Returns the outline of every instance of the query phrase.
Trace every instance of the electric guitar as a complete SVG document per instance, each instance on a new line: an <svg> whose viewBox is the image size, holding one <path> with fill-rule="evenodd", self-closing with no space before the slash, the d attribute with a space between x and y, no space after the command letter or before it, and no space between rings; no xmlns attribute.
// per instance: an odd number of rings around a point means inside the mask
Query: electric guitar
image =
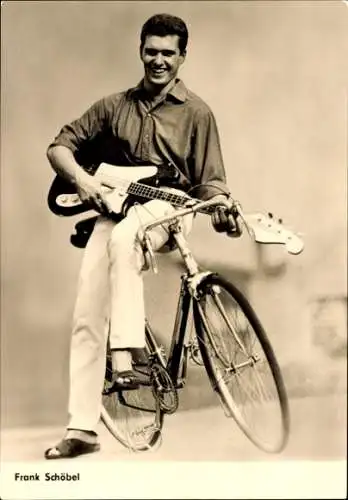
<svg viewBox="0 0 348 500"><path fill-rule="evenodd" d="M159 168L153 165L128 167L111 165L102 162L94 174L101 182L108 202L112 209L115 220L122 220L131 200L142 200L158 199L170 202L174 206L180 208L186 207L189 203L201 201L189 196L184 192L172 187L158 187L164 184L175 185L176 173L173 169L166 167ZM243 214L242 219L248 230L253 236L257 243L284 244L289 253L298 254L302 252L304 245L302 239L290 230L285 228L279 218L277 222L271 214L265 215L259 213ZM60 216L71 216L83 213L92 209L86 204L82 203L73 185L57 175L50 188L48 195L48 206L53 213ZM206 208L203 212L210 213L215 209Z"/></svg>
<svg viewBox="0 0 348 500"><path fill-rule="evenodd" d="M101 163L94 174L100 181L103 187L105 196L111 207L114 215L118 216L121 218L125 215L125 211L131 199L141 200L158 199L168 201L175 206L180 207L184 207L191 198L186 195L183 191L171 188L159 188L162 184L175 186L178 174L174 167L166 165L159 167L153 165L139 166L118 166L105 163ZM57 175L52 184L48 194L48 204L50 209L54 214L62 216L69 216L76 215L91 210L91 206L82 203L73 185Z"/></svg>

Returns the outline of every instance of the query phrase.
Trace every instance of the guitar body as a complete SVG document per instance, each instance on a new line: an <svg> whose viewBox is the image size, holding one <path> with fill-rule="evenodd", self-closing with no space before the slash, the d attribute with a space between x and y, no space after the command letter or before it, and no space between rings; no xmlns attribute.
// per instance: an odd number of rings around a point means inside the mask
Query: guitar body
<svg viewBox="0 0 348 500"><path fill-rule="evenodd" d="M147 190L145 186L159 186L163 184L174 184L177 177L177 173L174 167L166 166L118 166L105 163L101 163L94 175L99 178L105 190L105 194L112 208L113 212L116 217L122 218L126 207L134 200L142 202L141 191ZM73 185L57 175L54 180L49 190L48 197L48 205L50 209L55 215L62 216L72 216L86 212L92 208L86 204L82 203ZM134 183L140 183L139 195L135 196L128 192L129 186Z"/></svg>

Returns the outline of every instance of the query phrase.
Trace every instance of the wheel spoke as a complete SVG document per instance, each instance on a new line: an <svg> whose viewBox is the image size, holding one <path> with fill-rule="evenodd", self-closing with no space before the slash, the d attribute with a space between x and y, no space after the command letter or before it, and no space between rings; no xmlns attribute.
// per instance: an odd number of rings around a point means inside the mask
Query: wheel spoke
<svg viewBox="0 0 348 500"><path fill-rule="evenodd" d="M231 285L217 277L207 283L196 307L195 317L199 343L204 361L214 388L220 394L224 408L226 406L244 433L260 448L272 452L280 451L286 442L288 431L288 409L286 395L278 365L265 333L246 299Z"/></svg>
<svg viewBox="0 0 348 500"><path fill-rule="evenodd" d="M215 292L213 296L219 311L227 326L230 332L234 337L239 347L242 351L243 353L247 354L244 345L240 339L238 333L238 329L232 326L231 322L221 301L219 297Z"/></svg>

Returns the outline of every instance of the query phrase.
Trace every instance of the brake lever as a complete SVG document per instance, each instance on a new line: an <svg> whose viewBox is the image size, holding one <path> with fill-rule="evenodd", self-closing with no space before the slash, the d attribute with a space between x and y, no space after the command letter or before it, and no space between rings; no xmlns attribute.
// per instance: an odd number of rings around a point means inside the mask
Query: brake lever
<svg viewBox="0 0 348 500"><path fill-rule="evenodd" d="M146 257L145 251L146 253L147 251L147 257L149 261L150 266L154 274L158 274L158 270L156 258L154 253L149 235L145 232L143 240L144 251L145 259Z"/></svg>
<svg viewBox="0 0 348 500"><path fill-rule="evenodd" d="M235 209L242 220L244 225L245 226L250 237L254 237L254 232L250 225L248 223L245 216L241 206L240 202L236 201L233 201L232 211L234 209Z"/></svg>

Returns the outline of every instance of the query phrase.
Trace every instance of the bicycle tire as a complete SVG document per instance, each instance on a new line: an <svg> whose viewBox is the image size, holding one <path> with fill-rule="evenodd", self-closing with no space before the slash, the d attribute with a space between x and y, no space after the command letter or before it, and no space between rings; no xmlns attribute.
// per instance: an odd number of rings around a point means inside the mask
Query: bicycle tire
<svg viewBox="0 0 348 500"><path fill-rule="evenodd" d="M110 381L109 372L111 368L111 356L108 349L107 356L106 371L102 399L101 420L114 438L115 438L124 446L133 451L145 451L153 449L161 443L161 431L163 424L163 419L164 415L160 407L159 401L155 398L151 382L147 385L140 385L139 389L114 392L108 395L104 394L104 390L110 386ZM133 355L133 369L150 380L150 373L151 369L149 363L150 349L146 329L146 345L142 352L142 360L135 360Z"/></svg>
<svg viewBox="0 0 348 500"><path fill-rule="evenodd" d="M193 312L198 341L207 373L213 388L217 393L227 416L231 416L249 439L260 449L269 453L280 453L287 443L290 429L290 420L288 399L280 368L273 349L264 329L252 307L243 294L232 284L217 274L210 274L199 285L197 298L193 302ZM268 377L266 386L262 385L263 377ZM238 324L239 315L244 323Z"/></svg>

